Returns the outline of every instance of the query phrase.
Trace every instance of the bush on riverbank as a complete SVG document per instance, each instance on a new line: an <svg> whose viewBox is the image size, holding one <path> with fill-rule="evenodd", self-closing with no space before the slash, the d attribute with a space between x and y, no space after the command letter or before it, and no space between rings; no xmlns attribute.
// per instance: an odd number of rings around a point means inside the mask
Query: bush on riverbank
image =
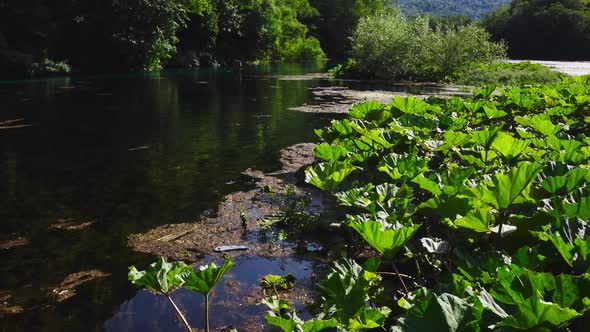
<svg viewBox="0 0 590 332"><path fill-rule="evenodd" d="M534 64L528 61L519 63L495 62L488 64L482 64L468 68L458 73L450 79L450 82L458 84L475 86L491 84L501 86L519 86L537 84L550 84L559 82L564 75L545 66L538 64Z"/></svg>
<svg viewBox="0 0 590 332"><path fill-rule="evenodd" d="M353 35L352 57L354 61L354 65L342 68L338 74L345 76L394 80L440 81L449 77L466 68L482 63L488 63L506 56L506 48L504 44L489 41L490 35L482 28L474 24L452 28L431 28L427 17L407 18L397 10L393 10L361 19Z"/></svg>

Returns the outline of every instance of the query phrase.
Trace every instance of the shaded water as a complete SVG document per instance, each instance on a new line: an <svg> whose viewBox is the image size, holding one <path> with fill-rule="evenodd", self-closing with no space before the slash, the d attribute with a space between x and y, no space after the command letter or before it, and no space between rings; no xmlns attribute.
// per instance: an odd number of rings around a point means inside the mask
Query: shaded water
<svg viewBox="0 0 590 332"><path fill-rule="evenodd" d="M212 214L223 195L253 186L241 172L250 167L266 171L279 168L279 150L293 144L316 140L313 130L328 123L332 116L298 113L287 109L309 101L309 88L333 83L320 80L281 80L257 75L268 73L296 74L320 69L295 66L284 66L249 75L247 71L211 70L167 72L157 74L83 78L68 78L23 82L0 82L0 122L17 119L27 127L0 130L0 240L23 238L29 241L28 245L0 250L0 298L24 308L24 313L1 316L0 331L68 331L91 330L124 331L183 331L173 318L172 309L164 300L144 291L139 291L127 281L127 266L132 265L143 267L155 259L132 251L126 246L128 234L143 232L162 224L197 221L202 214ZM294 257L282 260L245 256L238 259L228 278L241 283L237 291L220 285L212 301L212 326L231 325L253 330L247 315L263 313L265 308L243 303L242 297L267 273L283 274L289 272L302 279L309 277L315 263ZM78 288L76 296L58 305L46 295L69 274L94 269L109 273L108 277L89 282ZM200 311L202 298L179 290L175 295L189 313L189 320L197 327L203 327ZM83 230L58 230L48 227L61 219L95 222Z"/></svg>

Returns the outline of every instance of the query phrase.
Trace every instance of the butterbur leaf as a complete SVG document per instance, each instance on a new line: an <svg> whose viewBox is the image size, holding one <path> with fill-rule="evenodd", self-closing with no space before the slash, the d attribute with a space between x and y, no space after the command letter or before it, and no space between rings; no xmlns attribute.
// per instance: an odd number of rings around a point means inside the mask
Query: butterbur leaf
<svg viewBox="0 0 590 332"><path fill-rule="evenodd" d="M296 322L292 319L284 318L273 313L268 313L270 314L265 315L266 322L274 326L279 327L282 331L287 332L292 332L297 331L297 322Z"/></svg>
<svg viewBox="0 0 590 332"><path fill-rule="evenodd" d="M275 298L277 297L271 296L269 297L263 298L261 302L267 306L271 311L279 313L281 310L288 309L290 308L289 304L286 300L280 299Z"/></svg>
<svg viewBox="0 0 590 332"><path fill-rule="evenodd" d="M590 196L586 196L579 199L578 203L568 204L563 204L563 208L565 215L571 218L579 218L582 220L590 220Z"/></svg>
<svg viewBox="0 0 590 332"><path fill-rule="evenodd" d="M507 113L505 111L497 109L495 105L490 105L492 106L483 106L483 109L486 115L489 119L494 119L501 118L507 115Z"/></svg>
<svg viewBox="0 0 590 332"><path fill-rule="evenodd" d="M366 101L360 103L354 104L349 111L349 115L354 118L360 119L364 119L368 114L374 111L380 111L385 109L385 105L376 101Z"/></svg>
<svg viewBox="0 0 590 332"><path fill-rule="evenodd" d="M321 159L325 161L332 162L337 161L341 159L347 155L348 151L346 148L340 145L336 145L334 146L323 143L315 147L313 151L314 155Z"/></svg>
<svg viewBox="0 0 590 332"><path fill-rule="evenodd" d="M341 162L332 162L330 163L321 163L307 169L306 172L306 182L311 184L323 190L332 191L351 173L357 168L349 164Z"/></svg>
<svg viewBox="0 0 590 332"><path fill-rule="evenodd" d="M533 297L527 299L523 302L517 304L517 308L513 315L506 318L496 326L507 326L523 330L528 330L541 327L552 328L562 327L571 320L580 316L580 314L574 310L569 308L563 308L554 303L544 301L537 292Z"/></svg>
<svg viewBox="0 0 590 332"><path fill-rule="evenodd" d="M268 323L281 329L285 332L319 332L324 330L328 328L332 328L338 326L337 320L333 318L326 320L316 319L309 321L305 322L297 316L295 310L284 317L279 316L274 313L270 313L265 316L265 318Z"/></svg>
<svg viewBox="0 0 590 332"><path fill-rule="evenodd" d="M509 316L503 308L495 301L490 293L489 293L484 289L478 293L477 297L482 304L485 309L489 310L501 318L505 318Z"/></svg>
<svg viewBox="0 0 590 332"><path fill-rule="evenodd" d="M322 307L324 312L328 314L334 314L333 308L337 308L335 314L339 322L348 324L349 319L357 317L366 305L366 301L370 301L370 293L374 291L382 279L377 274L368 271L364 269L354 261L349 259L341 259L333 264L332 270L323 280L318 283L318 287L322 298Z"/></svg>
<svg viewBox="0 0 590 332"><path fill-rule="evenodd" d="M371 257L363 264L363 268L367 271L375 273L377 272L381 263L381 260L377 257Z"/></svg>
<svg viewBox="0 0 590 332"><path fill-rule="evenodd" d="M491 216L490 209L482 208L478 208L472 210L466 215L456 219L453 223L456 227L459 227L473 230L473 231L482 233L486 233L490 232Z"/></svg>
<svg viewBox="0 0 590 332"><path fill-rule="evenodd" d="M201 266L197 272L190 273L186 278L183 287L190 290L198 292L206 296L211 290L221 279L234 264L233 260L226 258L221 266L217 266L213 263L203 266Z"/></svg>
<svg viewBox="0 0 590 332"><path fill-rule="evenodd" d="M483 87L477 88L474 89L473 92L476 98L485 100L489 100L491 98L497 87L494 85L488 85Z"/></svg>
<svg viewBox="0 0 590 332"><path fill-rule="evenodd" d="M414 154L391 154L384 157L378 166L378 170L386 173L393 179L400 179L411 180L428 169L428 159L422 158Z"/></svg>
<svg viewBox="0 0 590 332"><path fill-rule="evenodd" d="M548 192L552 194L563 193L561 194L566 194L578 188L581 183L586 180L586 179L590 173L590 171L586 169L577 167L568 171L565 175L548 176L540 185ZM548 170L543 173L547 173L551 170Z"/></svg>
<svg viewBox="0 0 590 332"><path fill-rule="evenodd" d="M390 308L385 307L377 308L370 308L364 307L357 317L349 319L346 331L363 331L367 329L372 329L377 328L383 326L385 320L391 312Z"/></svg>
<svg viewBox="0 0 590 332"><path fill-rule="evenodd" d="M532 118L531 123L533 128L540 133L545 136L552 136L558 133L564 126L553 124L547 116L537 115Z"/></svg>
<svg viewBox="0 0 590 332"><path fill-rule="evenodd" d="M404 246L407 241L411 239L415 232L419 229L420 225L406 226L399 229L388 229L384 230L382 223L375 221L368 221L363 223L351 223L350 226L357 231L370 246L386 257L392 257Z"/></svg>
<svg viewBox="0 0 590 332"><path fill-rule="evenodd" d="M494 186L491 188L485 185L480 185L473 188L472 191L479 199L497 209L505 209L516 203L526 202L531 200L528 194L530 190L530 185L534 180L541 168L540 164L532 163L522 163L520 166L512 168L509 173L496 173L494 176Z"/></svg>
<svg viewBox="0 0 590 332"><path fill-rule="evenodd" d="M431 106L419 98L411 96L405 98L403 97L395 97L391 102L391 106L396 109L404 113L411 114L421 114L425 112Z"/></svg>
<svg viewBox="0 0 590 332"><path fill-rule="evenodd" d="M473 320L473 316L468 302L452 294L444 293L445 294L431 296L424 299L423 304L418 303L408 311L408 315L399 320L398 326L394 327L392 331L401 332L422 332L426 331L449 332L455 332L464 330L467 324Z"/></svg>
<svg viewBox="0 0 590 332"><path fill-rule="evenodd" d="M348 114L353 118L360 119L364 119L368 121L373 121L378 124L382 124L390 118L391 118L391 113L386 110L386 106L376 101L367 101L353 105Z"/></svg>
<svg viewBox="0 0 590 332"><path fill-rule="evenodd" d="M504 132L497 132L496 136L492 142L491 146L502 155L509 160L511 160L521 155L526 149L529 145L529 141L514 138L511 135Z"/></svg>
<svg viewBox="0 0 590 332"><path fill-rule="evenodd" d="M156 262L151 264L145 271L139 271L133 266L129 268L128 279L134 284L148 288L153 291L164 294L167 294L172 288L180 286L184 283L183 275L191 271L192 267L188 266L183 262L167 262L164 257L160 257Z"/></svg>
<svg viewBox="0 0 590 332"><path fill-rule="evenodd" d="M436 182L425 177L424 174L420 174L411 181L419 185L419 187L437 196L442 194L442 190L440 184Z"/></svg>
<svg viewBox="0 0 590 332"><path fill-rule="evenodd" d="M333 328L338 326L338 322L336 319L332 318L331 319L325 320L313 320L305 322L301 327L303 332L319 332L324 330L328 328Z"/></svg>

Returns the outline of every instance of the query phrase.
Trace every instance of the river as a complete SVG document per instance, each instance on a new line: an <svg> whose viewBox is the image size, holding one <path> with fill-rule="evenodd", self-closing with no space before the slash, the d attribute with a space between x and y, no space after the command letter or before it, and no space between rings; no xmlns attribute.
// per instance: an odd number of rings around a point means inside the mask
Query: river
<svg viewBox="0 0 590 332"><path fill-rule="evenodd" d="M132 251L127 244L127 237L166 224L194 222L217 213L216 208L226 194L254 188L252 179L241 173L249 168L268 172L280 168L279 150L296 143L317 141L313 129L327 125L334 115L296 112L288 109L312 102L312 88L346 84L328 80L323 76L285 78L281 76L321 71L321 67L284 65L235 70L219 69L85 77L71 77L28 81L0 82L0 260L0 315L2 331L69 331L92 330L121 331L183 331L166 300L132 286L127 279L128 265L144 268L156 257ZM247 255L241 257L212 298L212 326L217 327L231 325L249 331L263 320L264 306L242 303L240 297L257 287L259 278L268 273L280 274L291 273L301 281L311 277L315 262L299 257L272 258ZM189 313L188 318L195 327L203 327L200 311L202 297L181 291L176 294L178 301ZM240 289L230 292L228 284Z"/></svg>
<svg viewBox="0 0 590 332"><path fill-rule="evenodd" d="M314 95L320 87L344 86L375 89L383 87L331 80L322 75L308 76L289 76L321 71L322 67L284 65L229 70L218 69L85 77L72 77L27 81L0 82L0 260L0 331L183 331L166 299L134 287L127 279L128 266L146 267L156 257L133 251L128 245L128 235L146 232L164 224L191 223L217 214L217 207L227 194L255 188L252 179L242 173L248 168L269 172L280 168L280 150L294 144L317 141L313 129L327 125L335 115L290 110L330 96L324 91ZM265 308L243 299L258 287L259 279L267 273L280 274L291 273L299 280L312 282L318 262L305 256L265 257L245 253L236 259L236 265L215 290L211 307L213 328L232 325L242 331L261 331ZM202 328L202 297L181 289L174 295L193 326ZM429 87L389 86L389 90L434 93L439 90Z"/></svg>

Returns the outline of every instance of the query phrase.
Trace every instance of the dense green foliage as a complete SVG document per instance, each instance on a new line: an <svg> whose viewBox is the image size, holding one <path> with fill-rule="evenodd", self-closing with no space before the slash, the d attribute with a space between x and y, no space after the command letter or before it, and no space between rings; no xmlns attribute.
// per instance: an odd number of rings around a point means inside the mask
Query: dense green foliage
<svg viewBox="0 0 590 332"><path fill-rule="evenodd" d="M498 95L494 86L477 89L473 98L431 98L426 101L413 97L393 99L389 105L367 102L353 106L347 119L333 121L330 127L315 131L325 141L313 151L322 161L307 170L307 182L331 192L348 214L340 227L355 231L363 241L374 249L382 264L374 256L362 266L350 260L338 262L320 286L322 314L315 319L330 326L335 323L351 332L386 325L397 331L466 331L503 330L556 331L561 330L582 331L588 322L590 306L590 160L590 76L563 80L560 84L538 87L501 89ZM392 278L404 280L397 291L379 292L383 271L393 266ZM280 323L275 312L270 323ZM292 320L288 313L283 320Z"/></svg>
<svg viewBox="0 0 590 332"><path fill-rule="evenodd" d="M488 64L482 64L467 68L454 75L450 80L454 83L465 85L478 86L482 85L515 86L538 84L547 84L558 83L564 75L560 73L540 64L534 64L526 61L518 63L500 62L495 62Z"/></svg>
<svg viewBox="0 0 590 332"><path fill-rule="evenodd" d="M411 16L427 13L439 16L466 16L472 18L482 18L485 14L511 2L508 0L457 0L453 1L445 0L399 0L397 4L404 13Z"/></svg>
<svg viewBox="0 0 590 332"><path fill-rule="evenodd" d="M312 33L320 42L327 54L330 58L339 60L347 57L351 47L350 39L356 26L361 18L370 15L374 14L390 7L394 1L392 0L310 0L311 5L318 10L319 15L306 21L311 28Z"/></svg>
<svg viewBox="0 0 590 332"><path fill-rule="evenodd" d="M431 28L428 17L407 18L397 10L361 18L353 36L352 57L354 61L352 67L344 73L349 75L392 80L422 80L438 81L474 64L490 62L505 56L505 47L499 43L493 43L488 40L489 36L483 29L473 24L451 28Z"/></svg>
<svg viewBox="0 0 590 332"><path fill-rule="evenodd" d="M34 63L66 61L74 69L79 71L134 70L158 70L166 63L178 66L215 65L230 65L238 61L314 61L325 57L317 39L308 35L308 28L300 21L317 16L317 11L312 8L307 0L250 0L246 1L204 0L111 0L95 2L81 2L74 0L49 1L45 0L28 0L0 2L0 66L2 77L19 76L33 72L32 67ZM43 71L34 70L37 74Z"/></svg>
<svg viewBox="0 0 590 332"><path fill-rule="evenodd" d="M508 44L510 57L517 59L583 60L590 60L590 2L583 0L515 0L508 6L500 9L486 16L482 23L495 39L504 39Z"/></svg>

